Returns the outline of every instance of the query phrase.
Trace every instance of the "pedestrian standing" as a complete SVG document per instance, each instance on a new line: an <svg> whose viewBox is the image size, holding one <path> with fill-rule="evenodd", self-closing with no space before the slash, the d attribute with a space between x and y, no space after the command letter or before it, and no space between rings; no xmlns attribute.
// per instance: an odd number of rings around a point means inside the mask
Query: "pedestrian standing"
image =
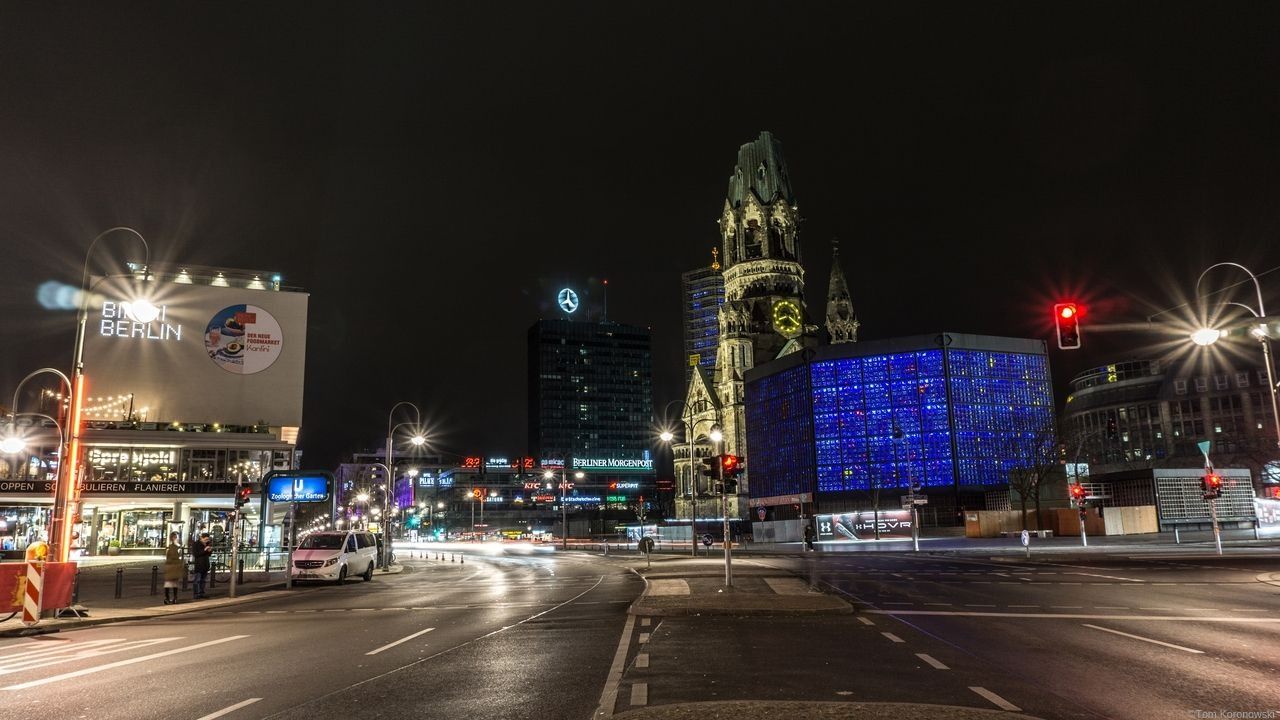
<svg viewBox="0 0 1280 720"><path fill-rule="evenodd" d="M205 590L206 583L210 569L210 559L212 552L212 540L209 533L204 532L197 538L193 538L190 545L193 562L193 593L195 599L202 599L206 597Z"/></svg>
<svg viewBox="0 0 1280 720"><path fill-rule="evenodd" d="M181 547L178 543L179 532L171 532L169 536L169 543L166 550L164 569L164 583L165 597L164 604L178 604L178 588L184 573L184 564L182 558Z"/></svg>
<svg viewBox="0 0 1280 720"><path fill-rule="evenodd" d="M804 531L804 545L806 550L810 551L814 549L815 533L813 526L810 524L806 524Z"/></svg>

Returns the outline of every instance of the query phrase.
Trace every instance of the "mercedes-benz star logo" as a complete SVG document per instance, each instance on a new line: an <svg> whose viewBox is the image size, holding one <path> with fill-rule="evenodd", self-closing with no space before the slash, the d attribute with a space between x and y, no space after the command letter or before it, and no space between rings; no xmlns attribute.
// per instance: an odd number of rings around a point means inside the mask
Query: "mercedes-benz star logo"
<svg viewBox="0 0 1280 720"><path fill-rule="evenodd" d="M580 303L579 298L576 292L569 288L564 288L558 292L557 302L560 308L567 314L571 314L577 310Z"/></svg>

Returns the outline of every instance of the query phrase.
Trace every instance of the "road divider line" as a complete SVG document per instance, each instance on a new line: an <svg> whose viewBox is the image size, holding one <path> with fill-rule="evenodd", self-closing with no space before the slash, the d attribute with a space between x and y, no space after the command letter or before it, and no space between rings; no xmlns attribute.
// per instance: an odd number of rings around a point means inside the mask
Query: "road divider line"
<svg viewBox="0 0 1280 720"><path fill-rule="evenodd" d="M595 717L612 717L617 700L618 688L625 666L625 660L630 643L633 629L635 624L636 616L628 614L620 640L600 699L599 705Z"/></svg>
<svg viewBox="0 0 1280 720"><path fill-rule="evenodd" d="M647 683L634 683L631 687L630 706L643 706L647 705Z"/></svg>
<svg viewBox="0 0 1280 720"><path fill-rule="evenodd" d="M885 637L891 641L895 643L905 643L905 641L893 633L887 632L880 633Z"/></svg>
<svg viewBox="0 0 1280 720"><path fill-rule="evenodd" d="M863 616L860 615L856 617L859 621L865 625L876 625L873 621Z"/></svg>
<svg viewBox="0 0 1280 720"><path fill-rule="evenodd" d="M1231 623L1280 623L1280 618L1183 616L1141 615L1100 615L1080 613L1025 613L929 610L903 610L865 609L865 613L892 616L908 616L912 615L974 617L992 617L1016 619L1071 619L1094 620L1210 622Z"/></svg>
<svg viewBox="0 0 1280 720"><path fill-rule="evenodd" d="M199 718L198 720L211 720L226 715L239 709L260 701L263 698L250 698Z"/></svg>
<svg viewBox="0 0 1280 720"><path fill-rule="evenodd" d="M924 653L916 653L916 656L937 670L949 670L950 668L941 662L929 655Z"/></svg>
<svg viewBox="0 0 1280 720"><path fill-rule="evenodd" d="M644 669L649 667L649 653L639 653L636 658L635 665L636 668Z"/></svg>
<svg viewBox="0 0 1280 720"><path fill-rule="evenodd" d="M1124 577L1113 576L1090 573L1077 572L1073 573L1065 573L1063 574L1095 577L1113 580L1119 580L1140 583L1144 582L1143 580Z"/></svg>
<svg viewBox="0 0 1280 720"><path fill-rule="evenodd" d="M11 691L20 690L96 673L107 670L204 648L249 637L249 635L234 635L193 645L115 662L43 678L2 688Z"/></svg>
<svg viewBox="0 0 1280 720"><path fill-rule="evenodd" d="M431 627L414 633L366 653L367 656L375 655L396 646L420 636L432 631L436 628Z"/></svg>
<svg viewBox="0 0 1280 720"><path fill-rule="evenodd" d="M639 634L638 644L644 644L648 643L650 638L651 634L647 632L643 632Z"/></svg>
<svg viewBox="0 0 1280 720"><path fill-rule="evenodd" d="M980 686L969 686L969 689L998 707L1003 710L1011 712L1021 712L1021 708L1007 701L995 693Z"/></svg>
<svg viewBox="0 0 1280 720"><path fill-rule="evenodd" d="M1194 654L1204 654L1203 651L1190 648L1158 640L1090 624L1084 623L1083 626L1097 630L1114 634L1175 649Z"/></svg>

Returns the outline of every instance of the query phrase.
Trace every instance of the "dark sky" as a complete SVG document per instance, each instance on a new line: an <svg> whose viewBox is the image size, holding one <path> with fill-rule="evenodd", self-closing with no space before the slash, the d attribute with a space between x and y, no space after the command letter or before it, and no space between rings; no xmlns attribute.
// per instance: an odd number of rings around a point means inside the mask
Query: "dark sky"
<svg viewBox="0 0 1280 720"><path fill-rule="evenodd" d="M454 452L521 453L525 437L525 329L549 308L553 286L610 279L609 317L653 328L658 404L682 393L679 272L706 262L738 146L768 128L784 145L801 211L811 313L822 313L831 238L837 234L865 339L946 330L1049 337L1048 306L1063 296L1086 301L1085 352L1053 354L1058 385L1081 369L1141 351L1142 336L1094 328L1137 321L1189 292L1201 267L1233 259L1262 272L1280 264L1280 44L1275 15L1262 3L915 3L876 3L62 3L0 3L0 389L6 394L27 371L46 364L69 366L74 320L38 308L34 288L48 278L74 283L90 238L117 223L138 228L162 260L277 270L312 293L303 445L310 465L330 465L346 452L378 441L392 403L414 400L430 415L437 447Z"/></svg>

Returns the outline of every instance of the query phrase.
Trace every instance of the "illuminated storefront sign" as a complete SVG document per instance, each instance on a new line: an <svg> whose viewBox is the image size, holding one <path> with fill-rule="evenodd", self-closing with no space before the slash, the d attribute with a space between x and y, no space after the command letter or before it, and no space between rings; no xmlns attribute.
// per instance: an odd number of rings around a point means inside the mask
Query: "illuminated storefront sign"
<svg viewBox="0 0 1280 720"><path fill-rule="evenodd" d="M877 515L871 511L827 515L821 514L816 516L818 540L831 541L851 541L875 538ZM911 512L907 510L879 511L878 517L880 538L911 538L912 524Z"/></svg>
<svg viewBox="0 0 1280 720"><path fill-rule="evenodd" d="M483 467L484 463L484 458L477 456L466 456L461 465L462 468L471 469L477 469Z"/></svg>
<svg viewBox="0 0 1280 720"><path fill-rule="evenodd" d="M609 483L609 489L614 490L638 490L640 487L640 483L635 481L613 481Z"/></svg>
<svg viewBox="0 0 1280 720"><path fill-rule="evenodd" d="M116 450L102 450L94 448L88 451L88 459L91 464L96 466L117 465L122 464L140 466L170 466L177 462L177 451L169 449L163 450L136 449Z"/></svg>
<svg viewBox="0 0 1280 720"><path fill-rule="evenodd" d="M564 501L569 504L582 503L593 503L598 504L602 502L602 498L599 496L584 496L577 495L566 497Z"/></svg>
<svg viewBox="0 0 1280 720"><path fill-rule="evenodd" d="M572 289L567 287L560 290L557 295L557 305L567 314L571 314L577 310L580 305L580 300L578 294Z"/></svg>
<svg viewBox="0 0 1280 720"><path fill-rule="evenodd" d="M582 458L574 457L573 462L574 469L587 470L616 470L653 471L653 459L590 458Z"/></svg>
<svg viewBox="0 0 1280 720"><path fill-rule="evenodd" d="M99 331L101 336L120 338L134 338L146 340L169 340L180 341L182 337L182 324L167 322L168 310L166 306L155 306L148 309L155 313L154 318L142 323L147 316L140 312L135 312L133 305L127 302L103 301L100 308Z"/></svg>
<svg viewBox="0 0 1280 720"><path fill-rule="evenodd" d="M628 501L628 497L623 495L610 495L606 497L606 501L612 503L624 503Z"/></svg>

